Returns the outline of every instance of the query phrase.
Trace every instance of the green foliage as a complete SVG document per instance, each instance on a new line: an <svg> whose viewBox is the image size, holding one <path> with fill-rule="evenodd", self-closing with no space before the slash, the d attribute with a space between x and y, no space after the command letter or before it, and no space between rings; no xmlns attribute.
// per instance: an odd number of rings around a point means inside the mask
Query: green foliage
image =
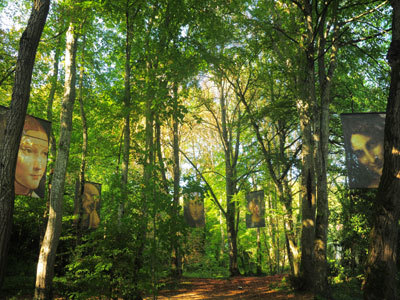
<svg viewBox="0 0 400 300"><path fill-rule="evenodd" d="M223 145L217 145L218 128L213 127L199 105L203 96L201 89L210 74L227 77L248 93L253 116L245 114L233 91L228 92L229 112L241 112L228 117L232 129L229 133L233 138L240 130L241 142L235 177L238 192L233 199L238 208L238 231L239 269L244 274L255 273L257 260L257 229L246 229L245 222L246 205L244 194L254 187L263 188L268 195L269 206L266 210L266 228L261 229L262 271L276 273L286 269L287 265L283 219L285 212L274 191L268 169L251 127L251 116L259 125L261 134L270 153L268 159L279 174L289 159L293 164L288 177L293 177L293 186L287 187L294 196L298 189L296 181L300 168L300 157L290 157L297 143L299 122L297 118L299 45L306 33L303 20L287 1L223 1L173 0L169 1L129 1L134 33L132 40L131 66L131 158L129 169L128 198L122 199L121 174L122 117L128 113L123 105L126 22L125 16L126 1L100 1L81 1L82 29L78 52L78 67L83 66L83 97L89 132L86 180L102 183L101 229L83 233L80 241L72 221L74 185L81 160L82 127L78 107L75 107L70 157L66 181L63 229L57 256L55 285L57 292L69 298L82 299L105 296L129 298L141 290L155 293L160 286L160 278L169 274L172 243L183 253L185 276L227 277L228 260L226 223L216 204L207 197L209 191L186 164L182 164L182 196L198 191L205 198L206 228L187 228L181 214L175 215L171 197L171 173L170 120L175 111L172 86L177 84L179 97L177 116L180 122L181 149L193 149L195 164L199 165L222 207L226 207ZM389 41L387 33L377 34L391 26L387 5L344 28L336 73L333 78L331 110L335 112L330 124L330 141L336 142L331 147L329 174L331 183L345 174L341 141L340 121L337 115L342 112L384 110L388 92L389 74L385 56ZM331 279L338 299L358 299L359 279L367 253L374 193L364 191L350 192L345 188L332 194L328 253ZM36 262L40 237L44 230L46 203L41 200L16 197L8 272L3 289L15 295L33 289ZM31 97L28 113L45 119L55 49L65 47L64 32L70 16L66 12L72 1L54 3L39 47L33 75ZM147 99L151 99L151 105L161 124L162 153L167 172L168 192L161 188L160 169L151 165L152 182L143 182L143 172L145 141L144 110ZM15 63L21 26L0 30L0 81L0 104L8 106L11 95L13 77L6 75ZM64 76L61 64L53 109L53 132L57 138L60 125L58 121ZM371 8L369 4L341 8L339 17L346 20ZM287 133L287 144L280 154L276 135ZM118 221L117 214L120 203L125 203L125 217ZM13 19L15 25L23 25L23 13L17 13ZM207 104L216 108L218 95L207 98ZM294 218L300 220L298 201L293 202ZM22 1L19 10L27 13L31 1ZM0 2L0 13L4 7L13 1ZM220 118L220 110L214 109L215 118Z"/></svg>
<svg viewBox="0 0 400 300"><path fill-rule="evenodd" d="M200 198L204 198L207 192L207 187L205 187L197 177L193 175L186 175L182 178L183 180L182 194L186 195L190 195L192 193L200 193Z"/></svg>
<svg viewBox="0 0 400 300"><path fill-rule="evenodd" d="M45 208L45 201L38 199L22 196L17 196L15 201L14 216L14 224L12 231L9 249L9 255L7 261L6 275L4 284L2 287L2 294L9 295L16 295L20 294L27 295L32 294L35 283L36 266L37 262L37 256L39 252L40 236L44 229L44 223L45 221L43 217Z"/></svg>
<svg viewBox="0 0 400 300"><path fill-rule="evenodd" d="M137 274L135 270L134 263L140 249L139 245L136 240L135 225L128 220L124 219L121 225L116 223L107 225L107 229L103 230L99 229L89 233L82 238L82 244L77 246L71 254L71 261L66 267L66 272L64 276L55 279L56 289L68 298L81 299L85 299L96 296L101 295L108 297L131 297L141 289L145 288L148 289L148 271Z"/></svg>
<svg viewBox="0 0 400 300"><path fill-rule="evenodd" d="M332 256L337 255L340 260L333 260L331 266L331 276L336 277L341 280L353 277L363 273L363 265L366 260L369 241L368 239L372 224L373 200L375 196L375 192L366 190L355 190L351 192L344 191L340 194L338 194L341 207L340 211L333 210L331 216L331 223L333 227L331 231L331 235L332 242L337 248L340 254L336 254L333 248L331 248Z"/></svg>
<svg viewBox="0 0 400 300"><path fill-rule="evenodd" d="M363 297L361 287L361 280L358 278L353 278L351 279L346 281L342 281L332 285L332 295L333 299L350 300L359 300L363 299Z"/></svg>

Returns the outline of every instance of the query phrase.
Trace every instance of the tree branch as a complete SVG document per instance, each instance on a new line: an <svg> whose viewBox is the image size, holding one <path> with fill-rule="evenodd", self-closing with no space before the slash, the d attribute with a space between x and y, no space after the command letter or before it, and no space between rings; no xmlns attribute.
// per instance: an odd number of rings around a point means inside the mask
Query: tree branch
<svg viewBox="0 0 400 300"><path fill-rule="evenodd" d="M227 216L226 212L223 208L219 202L212 188L208 182L203 175L203 174L197 167L188 157L180 148L179 151L185 158L193 167L197 173L198 173L209 189L213 199L213 202L216 204L223 214L226 219Z"/></svg>

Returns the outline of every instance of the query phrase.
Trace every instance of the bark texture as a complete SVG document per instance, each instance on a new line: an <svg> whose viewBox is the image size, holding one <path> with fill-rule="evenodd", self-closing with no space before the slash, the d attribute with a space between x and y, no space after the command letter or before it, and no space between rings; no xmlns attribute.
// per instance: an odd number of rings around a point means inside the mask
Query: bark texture
<svg viewBox="0 0 400 300"><path fill-rule="evenodd" d="M315 96L314 63L313 48L311 43L304 55L304 66L301 93L302 99L299 100L297 105L299 114L301 134L302 136L302 153L301 158L302 162L301 183L301 188L300 188L302 200L301 201L302 222L301 241L301 262L300 267L304 288L311 291L313 287L314 265L314 256L313 249L315 233L316 190L315 181L315 172L314 155L315 147L312 134L314 122L313 118L314 114Z"/></svg>
<svg viewBox="0 0 400 300"><path fill-rule="evenodd" d="M15 170L20 140L29 99L31 81L36 52L49 10L50 0L36 0L34 2L30 17L27 26L20 39L19 49L17 61L10 109L7 114L5 130L0 133L0 287L5 273L8 246L11 230L14 205L14 184Z"/></svg>
<svg viewBox="0 0 400 300"><path fill-rule="evenodd" d="M221 83L220 109L221 111L221 133L223 148L224 150L225 166L226 200L227 200L226 220L229 248L229 254L230 262L229 267L230 275L233 276L240 275L238 264L237 233L237 222L236 218L237 210L236 203L233 199L233 197L236 193L236 165L238 157L238 152L233 148L232 131L232 124L229 124L227 117L227 105L225 97L224 83ZM237 128L238 134L236 138L236 148L239 144L239 136L240 128Z"/></svg>
<svg viewBox="0 0 400 300"><path fill-rule="evenodd" d="M400 211L400 94L400 1L390 1L393 8L392 31L392 41L387 56L391 69L391 81L386 113L384 140L384 163L382 175L375 204L375 212L374 225L370 237L370 243L369 254L366 267L366 278L364 284L364 300L394 300L398 299L397 288L398 283L396 279L397 275L397 252L398 226Z"/></svg>
<svg viewBox="0 0 400 300"><path fill-rule="evenodd" d="M58 243L61 232L63 200L66 170L69 156L70 142L72 127L72 115L75 98L76 67L75 64L76 59L77 37L74 25L71 23L68 30L66 40L67 38L65 62L65 78L64 93L61 110L60 123L60 137L58 147L58 151L54 171L50 196L50 206L49 217L45 235L39 255L36 278L35 299L52 299L52 284L55 260Z"/></svg>
<svg viewBox="0 0 400 300"><path fill-rule="evenodd" d="M173 231L174 237L172 240L172 248L174 252L173 263L173 269L176 276L178 277L182 276L182 258L179 239L180 234L178 228L177 222L179 217L179 208L180 186L180 167L179 144L179 121L178 114L179 116L178 105L178 90L176 82L173 89L174 91L173 116L173 179Z"/></svg>
<svg viewBox="0 0 400 300"><path fill-rule="evenodd" d="M79 175L75 196L75 201L74 205L75 209L74 214L74 225L80 224L80 227L76 226L77 232L77 244L81 243L80 242L80 230L83 229L82 219L83 219L82 197L84 190L85 177L86 165L86 159L88 148L88 128L86 115L84 107L84 98L83 94L84 76L85 52L86 36L83 37L81 56L81 63L79 77L79 94L78 98L80 110L80 114L82 123L82 149L80 170Z"/></svg>
<svg viewBox="0 0 400 300"><path fill-rule="evenodd" d="M313 290L319 295L329 296L328 281L327 250L327 241L329 212L328 191L327 170L328 166L329 126L329 108L331 97L330 93L332 84L333 75L336 68L336 64L338 47L338 37L337 13L339 1L331 1L331 9L327 9L322 15L320 22L319 31L317 32L318 40L318 77L319 86L321 87L319 95L319 110L317 114L316 127L316 167L317 199L316 222L314 245L314 285ZM331 23L334 24L333 34L333 38L331 46L331 52L328 60L326 59L327 39L327 35L329 31L327 28L327 15L328 11L332 13Z"/></svg>

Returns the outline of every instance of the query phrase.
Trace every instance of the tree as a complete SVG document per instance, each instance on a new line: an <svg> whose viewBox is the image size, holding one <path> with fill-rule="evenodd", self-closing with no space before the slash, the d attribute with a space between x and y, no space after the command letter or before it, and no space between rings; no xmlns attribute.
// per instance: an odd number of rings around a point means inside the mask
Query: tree
<svg viewBox="0 0 400 300"><path fill-rule="evenodd" d="M327 235L329 210L328 201L327 176L329 145L328 141L329 129L330 104L333 98L331 91L334 86L339 47L356 44L358 40L366 40L380 35L380 31L368 37L364 32L360 37L356 35L354 24L367 16L376 12L384 3L375 6L360 2L355 3L355 9L351 9L340 1L326 1L317 3L307 0L301 1L290 1L284 5L276 5L273 27L278 36L285 37L280 40L279 53L284 56L280 59L288 61L287 68L292 77L291 85L298 95L296 100L302 141L302 150L301 155L302 163L301 182L302 207L301 270L304 288L314 291L318 294L325 295L329 294L327 275ZM297 7L299 13L289 17L286 8L290 6ZM294 43L297 47L281 48L285 44L284 40ZM302 28L299 32L296 28Z"/></svg>
<svg viewBox="0 0 400 300"><path fill-rule="evenodd" d="M76 68L76 57L78 33L75 22L71 22L67 34L65 66L65 76L64 93L60 121L61 126L57 157L55 163L54 172L50 194L50 211L46 231L40 251L37 269L35 293L35 298L40 299L52 299L52 282L54 274L54 266L59 239L61 232L65 179L69 155L72 126L72 115L75 98Z"/></svg>
<svg viewBox="0 0 400 300"><path fill-rule="evenodd" d="M182 275L182 256L180 247L179 242L179 233L176 229L178 228L179 208L180 186L180 167L179 144L179 108L178 103L179 99L178 92L178 88L175 83L173 90L173 114L172 118L173 136L173 196L172 215L173 229L171 242L174 253L173 260L173 270L178 278Z"/></svg>
<svg viewBox="0 0 400 300"><path fill-rule="evenodd" d="M279 80L279 73L274 66L279 63L262 51L258 54L257 49L262 46L256 43L249 51L237 51L241 54L234 64L237 68L231 67L230 75L223 72L225 77L244 106L264 159L264 163L269 172L270 176L276 187L279 199L284 204L285 212L285 224L289 261L293 276L299 276L299 260L300 256L296 239L292 204L293 198L288 175L296 161L300 148L297 142L298 138L294 132L296 122L293 121L294 112L293 105L287 99L292 98L289 90L284 87L285 79ZM260 59L261 55L268 57ZM259 82L266 83L264 87ZM254 62L256 56L258 63Z"/></svg>
<svg viewBox="0 0 400 300"><path fill-rule="evenodd" d="M375 213L373 227L370 237L370 241L369 254L366 266L364 289L364 300L394 300L398 299L397 288L397 266L398 232L400 212L400 182L399 178L400 164L400 95L398 87L400 83L400 2L392 0L391 3L393 9L392 22L392 40L388 51L387 58L391 68L391 78L389 94L386 111L386 117L384 135L384 163L381 180L379 184L378 191L374 204L374 209Z"/></svg>
<svg viewBox="0 0 400 300"><path fill-rule="evenodd" d="M0 151L1 155L0 162L0 287L4 277L8 243L11 231L14 202L14 182L16 161L24 122L30 95L30 87L32 76L32 72L35 60L36 52L49 10L50 0L35 0L33 4L31 14L26 28L21 37L15 74L11 104L6 123L5 131L0 134Z"/></svg>
<svg viewBox="0 0 400 300"><path fill-rule="evenodd" d="M81 63L79 77L79 93L78 98L80 110L80 114L82 125L82 148L81 161L77 184L75 191L74 206L74 223L77 227L77 239L79 244L80 234L80 229L82 229L82 217L83 213L82 206L82 196L84 192L85 177L85 173L87 161L88 143L88 130L87 119L85 111L84 100L84 83L85 55L86 39L86 35L83 35L83 39L81 53ZM85 23L83 22L81 28L82 31Z"/></svg>
<svg viewBox="0 0 400 300"><path fill-rule="evenodd" d="M124 109L125 113L124 120L124 127L123 132L124 140L123 147L122 174L121 178L122 194L122 199L120 205L119 212L119 216L122 217L124 210L124 201L126 201L127 195L127 190L129 167L130 139L130 121L131 99L131 54L132 48L133 26L133 20L138 12L139 8L135 13L132 13L132 8L136 8L136 2L127 0L125 6L126 37L125 40L125 58L124 81Z"/></svg>
<svg viewBox="0 0 400 300"><path fill-rule="evenodd" d="M237 240L240 208L237 202L234 198L238 191L238 185L239 181L247 177L251 171L246 170L245 174L238 174L238 163L242 153L239 151L241 143L241 134L244 129L243 121L245 113L241 111L241 104L239 99L233 94L233 90L229 87L229 83L222 77L218 75L214 75L213 80L218 93L213 95L210 87L208 87L210 94L202 102L211 116L212 121L210 125L216 130L219 138L219 143L224 156L224 171L226 206L226 212L222 211L226 219L227 232L229 248L229 271L231 276L235 276L240 274L238 266L238 249Z"/></svg>

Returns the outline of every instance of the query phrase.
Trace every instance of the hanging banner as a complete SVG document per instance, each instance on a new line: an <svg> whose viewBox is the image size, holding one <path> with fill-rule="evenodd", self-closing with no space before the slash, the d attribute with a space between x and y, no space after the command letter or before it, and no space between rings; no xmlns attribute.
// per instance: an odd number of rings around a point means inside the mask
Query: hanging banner
<svg viewBox="0 0 400 300"><path fill-rule="evenodd" d="M186 195L185 199L184 200L184 217L187 224L191 227L204 227L205 225L204 208L204 201L201 197L201 193L199 192L193 192L191 193Z"/></svg>
<svg viewBox="0 0 400 300"><path fill-rule="evenodd" d="M83 193L82 198L82 211L81 228L86 229L94 229L99 227L100 221L100 212L101 190L101 184L92 182L88 182L86 181L84 185Z"/></svg>
<svg viewBox="0 0 400 300"><path fill-rule="evenodd" d="M15 175L15 194L29 196L37 198L44 198L45 193L46 173L49 145L49 139L51 127L51 122L28 115L26 115L18 153ZM0 142L3 143L4 132L6 124L6 115L8 108L0 105Z"/></svg>
<svg viewBox="0 0 400 300"><path fill-rule="evenodd" d="M246 224L247 228L265 227L265 212L264 191L262 190L248 193L246 196L247 203Z"/></svg>
<svg viewBox="0 0 400 300"><path fill-rule="evenodd" d="M383 166L383 146L385 119L385 113L352 113L350 114L341 114L341 118L344 138L344 142L346 157L346 163L348 172L349 184L349 188L378 188Z"/></svg>

